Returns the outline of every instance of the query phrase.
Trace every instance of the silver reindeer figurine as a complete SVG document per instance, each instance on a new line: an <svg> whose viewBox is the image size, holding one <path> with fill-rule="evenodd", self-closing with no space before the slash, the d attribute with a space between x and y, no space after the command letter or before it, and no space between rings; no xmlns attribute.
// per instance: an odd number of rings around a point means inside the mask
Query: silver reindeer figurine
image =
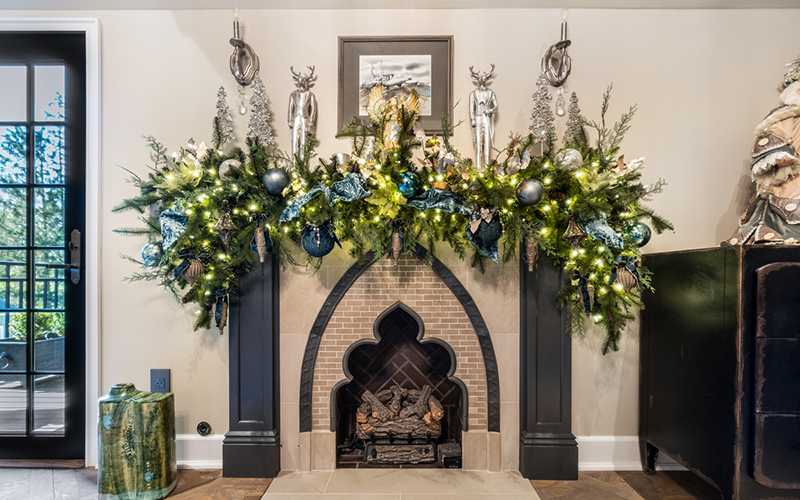
<svg viewBox="0 0 800 500"><path fill-rule="evenodd" d="M488 165L493 145L494 121L494 114L497 108L497 102L495 94L492 90L486 87L487 80L493 77L495 65L491 64L490 73L473 71L473 66L469 68L472 79L476 81L478 88L471 92L469 98L469 108L473 142L476 149L476 165L478 169L483 169Z"/></svg>
<svg viewBox="0 0 800 500"><path fill-rule="evenodd" d="M308 90L309 85L314 79L314 66L307 67L310 71L309 75L294 72L293 65L290 69L298 89L292 92L289 99L288 118L288 125L291 130L292 136L292 152L293 156L302 156L305 150L306 136L314 134L317 109L315 95Z"/></svg>

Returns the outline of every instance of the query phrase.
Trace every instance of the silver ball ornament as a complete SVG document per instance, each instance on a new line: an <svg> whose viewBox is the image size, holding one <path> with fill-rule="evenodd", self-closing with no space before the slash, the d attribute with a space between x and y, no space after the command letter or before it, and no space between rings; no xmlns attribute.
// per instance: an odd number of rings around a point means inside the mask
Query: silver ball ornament
<svg viewBox="0 0 800 500"><path fill-rule="evenodd" d="M236 169L240 167L241 163L237 160L233 159L228 159L223 162L218 169L219 177L223 180L229 181L231 179L228 174L230 173L232 169Z"/></svg>
<svg viewBox="0 0 800 500"><path fill-rule="evenodd" d="M568 148L561 151L556 155L555 162L558 167L568 170L574 170L580 167L583 163L583 158L580 152L575 149Z"/></svg>
<svg viewBox="0 0 800 500"><path fill-rule="evenodd" d="M288 173L280 168L276 167L267 170L262 179L263 184L269 194L276 197L281 196L284 190L290 183L290 178Z"/></svg>
<svg viewBox="0 0 800 500"><path fill-rule="evenodd" d="M521 206L533 206L540 202L544 193L544 189L542 183L536 179L524 179L516 189L516 196L518 201Z"/></svg>

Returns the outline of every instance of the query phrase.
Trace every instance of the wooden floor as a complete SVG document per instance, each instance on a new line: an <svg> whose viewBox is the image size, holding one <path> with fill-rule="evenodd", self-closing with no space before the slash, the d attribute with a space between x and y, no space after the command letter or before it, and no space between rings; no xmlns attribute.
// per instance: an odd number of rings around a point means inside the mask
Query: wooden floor
<svg viewBox="0 0 800 500"><path fill-rule="evenodd" d="M222 470L179 470L178 484L175 489L167 498L171 500L195 500L199 499L220 500L260 500L266 491L273 479L229 478L221 478Z"/></svg>
<svg viewBox="0 0 800 500"><path fill-rule="evenodd" d="M721 493L713 487L689 471L660 471L653 475L648 475L637 471L609 472L580 472L578 481L531 481L541 500L616 500L620 499L633 500L688 500L692 499L713 500L721 500Z"/></svg>

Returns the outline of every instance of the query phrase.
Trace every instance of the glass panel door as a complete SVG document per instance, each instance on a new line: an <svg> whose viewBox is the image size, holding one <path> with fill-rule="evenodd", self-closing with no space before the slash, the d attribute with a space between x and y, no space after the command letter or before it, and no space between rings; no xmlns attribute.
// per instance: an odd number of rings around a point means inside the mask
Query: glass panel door
<svg viewBox="0 0 800 500"><path fill-rule="evenodd" d="M71 245L82 246L82 238L71 238L72 229L84 232L85 88L84 36L72 33L0 33L0 151L0 458L81 458L84 454L84 383L85 377L84 288L81 280L73 280L70 266L77 265L82 273L83 262L71 262Z"/></svg>

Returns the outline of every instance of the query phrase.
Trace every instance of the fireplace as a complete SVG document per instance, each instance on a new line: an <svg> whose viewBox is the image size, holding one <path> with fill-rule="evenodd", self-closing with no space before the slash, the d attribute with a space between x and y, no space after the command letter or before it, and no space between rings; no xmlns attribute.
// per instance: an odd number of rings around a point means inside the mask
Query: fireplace
<svg viewBox="0 0 800 500"><path fill-rule="evenodd" d="M389 465L434 464L439 445L461 445L461 432L467 428L467 389L463 382L452 375L456 369L456 356L452 348L440 338L424 339L425 326L419 315L402 302L398 301L379 314L373 325L374 338L359 340L348 347L343 360L346 378L335 385L332 391L332 427L336 430L337 454L337 467L356 467L373 464Z"/></svg>
<svg viewBox="0 0 800 500"><path fill-rule="evenodd" d="M464 382L460 403L451 406L442 438L458 445L453 422L460 425L460 452L464 469L497 471L519 469L527 478L570 479L577 477L577 446L570 430L570 339L563 329L565 317L553 300L564 276L542 255L533 274L521 262L518 289L513 287L516 272L511 266L482 277L462 268L453 271L418 246L414 257L400 259L399 265L371 253L362 261L322 269L313 280L299 271L282 273L276 259L271 258L240 279L240 289L232 300L230 314L230 425L223 444L223 475L227 477L274 477L281 470L331 470L337 467L337 448L347 431L340 429L339 415L346 393L339 390L353 378L350 359L359 355L347 352L360 345L379 344L375 328L379 317L400 302L424 332L415 344L425 346L430 343L449 346L455 361L455 371L447 376ZM493 329L491 335L480 309L487 314ZM519 329L510 319L520 313ZM505 388L501 420L501 384ZM519 297L521 308L513 307Z"/></svg>

